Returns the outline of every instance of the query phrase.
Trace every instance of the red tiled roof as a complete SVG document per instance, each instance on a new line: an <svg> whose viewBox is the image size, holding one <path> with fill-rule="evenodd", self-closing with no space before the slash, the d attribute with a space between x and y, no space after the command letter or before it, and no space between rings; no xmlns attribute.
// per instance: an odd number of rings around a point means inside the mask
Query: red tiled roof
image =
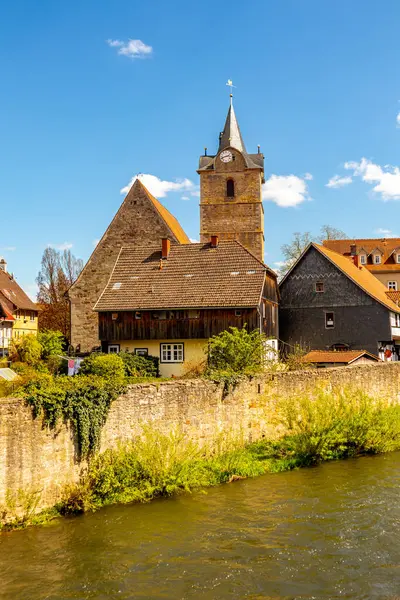
<svg viewBox="0 0 400 600"><path fill-rule="evenodd" d="M159 248L150 249L146 247L123 247L120 253L108 284L94 307L95 311L169 309L190 308L255 307L259 305L266 274L269 269L236 241L223 241L214 249L209 243L201 244L171 245L168 258L162 261L162 269L160 269L161 252Z"/></svg>
<svg viewBox="0 0 400 600"><path fill-rule="evenodd" d="M386 291L386 295L394 302L398 305L400 306L400 291L396 291L390 290L391 291Z"/></svg>
<svg viewBox="0 0 400 600"><path fill-rule="evenodd" d="M34 311L38 311L38 307L27 295L12 277L6 272L0 270L0 295L18 309L25 309Z"/></svg>
<svg viewBox="0 0 400 600"><path fill-rule="evenodd" d="M381 264L366 263L365 267L372 272L400 272L400 263L396 263L392 253L398 248L400 254L400 238L381 238L379 239L357 239L335 240L323 240L323 246L344 256L351 258L351 246L355 246L357 255L361 251L365 251L368 255L375 250L380 250L383 254Z"/></svg>
<svg viewBox="0 0 400 600"><path fill-rule="evenodd" d="M327 351L317 350L312 350L302 358L302 362L307 363L344 363L349 364L361 357L364 356L376 361L381 361L378 357L366 351L362 350Z"/></svg>
<svg viewBox="0 0 400 600"><path fill-rule="evenodd" d="M368 294L389 309L397 313L400 312L399 308L387 294L387 289L369 270L362 266L356 267L353 262L346 257L323 246L316 244L311 244L324 255L355 283Z"/></svg>

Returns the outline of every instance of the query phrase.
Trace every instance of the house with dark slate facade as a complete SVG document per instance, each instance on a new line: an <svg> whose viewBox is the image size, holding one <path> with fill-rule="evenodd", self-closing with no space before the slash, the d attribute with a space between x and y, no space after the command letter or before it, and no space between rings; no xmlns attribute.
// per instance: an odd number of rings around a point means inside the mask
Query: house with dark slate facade
<svg viewBox="0 0 400 600"><path fill-rule="evenodd" d="M339 350L350 349L365 350L382 358L396 360L400 352L400 308L391 298L387 288L366 268L360 264L357 257L346 257L325 247L312 243L305 250L280 283L280 306L279 319L281 340L292 346L299 344L306 350Z"/></svg>

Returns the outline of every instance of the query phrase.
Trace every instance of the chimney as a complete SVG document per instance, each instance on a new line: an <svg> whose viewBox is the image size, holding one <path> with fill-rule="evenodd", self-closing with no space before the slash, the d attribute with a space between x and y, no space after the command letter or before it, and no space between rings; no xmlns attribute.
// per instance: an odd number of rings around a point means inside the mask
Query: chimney
<svg viewBox="0 0 400 600"><path fill-rule="evenodd" d="M350 252L351 256L356 256L356 246L357 245L353 244L351 245L350 246Z"/></svg>
<svg viewBox="0 0 400 600"><path fill-rule="evenodd" d="M355 254L352 256L354 264L357 268L360 268L360 260L359 255Z"/></svg>
<svg viewBox="0 0 400 600"><path fill-rule="evenodd" d="M162 259L167 259L169 255L170 251L170 247L171 243L169 239L167 238L163 238L162 241Z"/></svg>
<svg viewBox="0 0 400 600"><path fill-rule="evenodd" d="M4 272L7 272L7 264L4 258L3 257L0 261L0 270Z"/></svg>
<svg viewBox="0 0 400 600"><path fill-rule="evenodd" d="M218 246L219 240L218 235L212 235L211 238L211 247L213 248L217 248Z"/></svg>

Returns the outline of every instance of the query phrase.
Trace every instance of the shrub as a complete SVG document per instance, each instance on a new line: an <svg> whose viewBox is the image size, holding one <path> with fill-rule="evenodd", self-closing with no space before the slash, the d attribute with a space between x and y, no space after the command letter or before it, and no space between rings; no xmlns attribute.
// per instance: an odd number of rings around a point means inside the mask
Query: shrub
<svg viewBox="0 0 400 600"><path fill-rule="evenodd" d="M63 353L64 343L64 337L62 333L58 331L46 330L38 333L38 340L42 346L41 358L46 361L49 357L58 356Z"/></svg>
<svg viewBox="0 0 400 600"><path fill-rule="evenodd" d="M42 346L35 334L28 334L17 340L13 340L11 344L10 353L11 359L25 363L28 365L33 366L38 365L41 357L42 350Z"/></svg>
<svg viewBox="0 0 400 600"><path fill-rule="evenodd" d="M296 344L286 356L285 365L289 371L309 369L312 366L304 360L305 355L307 354L307 350L300 345Z"/></svg>
<svg viewBox="0 0 400 600"><path fill-rule="evenodd" d="M158 373L158 365L159 361L158 357L148 356L142 356L127 352L121 352L119 355L123 362L126 377L157 377Z"/></svg>
<svg viewBox="0 0 400 600"><path fill-rule="evenodd" d="M79 371L79 376L84 375L96 375L121 384L125 381L125 372L124 363L121 357L116 354L103 354L93 353L82 361Z"/></svg>

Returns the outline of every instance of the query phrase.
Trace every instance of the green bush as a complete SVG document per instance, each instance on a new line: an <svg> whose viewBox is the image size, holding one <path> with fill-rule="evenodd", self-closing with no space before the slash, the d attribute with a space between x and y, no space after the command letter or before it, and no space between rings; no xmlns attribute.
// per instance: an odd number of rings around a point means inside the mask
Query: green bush
<svg viewBox="0 0 400 600"><path fill-rule="evenodd" d="M62 333L58 331L45 330L40 332L39 331L37 338L42 347L41 358L44 360L46 360L50 357L62 355L64 347L64 337Z"/></svg>
<svg viewBox="0 0 400 600"><path fill-rule="evenodd" d="M209 368L217 370L226 371L232 370L237 373L245 373L249 371L259 370L263 366L265 359L265 337L257 329L249 333L246 328L239 329L235 327L230 327L229 330L224 331L210 339L208 349L208 362Z"/></svg>
<svg viewBox="0 0 400 600"><path fill-rule="evenodd" d="M39 364L42 352L42 346L35 334L28 334L17 340L12 341L10 352L10 356L12 360L23 362L30 366L35 366Z"/></svg>
<svg viewBox="0 0 400 600"><path fill-rule="evenodd" d="M148 356L142 356L127 352L123 352L119 354L124 363L125 375L128 377L157 377L158 373L158 365L159 361L158 357Z"/></svg>
<svg viewBox="0 0 400 600"><path fill-rule="evenodd" d="M112 380L118 383L123 384L125 380L125 372L124 363L121 357L117 354L103 354L93 353L82 361L79 371L79 376L84 375L94 375L102 377L108 380Z"/></svg>

